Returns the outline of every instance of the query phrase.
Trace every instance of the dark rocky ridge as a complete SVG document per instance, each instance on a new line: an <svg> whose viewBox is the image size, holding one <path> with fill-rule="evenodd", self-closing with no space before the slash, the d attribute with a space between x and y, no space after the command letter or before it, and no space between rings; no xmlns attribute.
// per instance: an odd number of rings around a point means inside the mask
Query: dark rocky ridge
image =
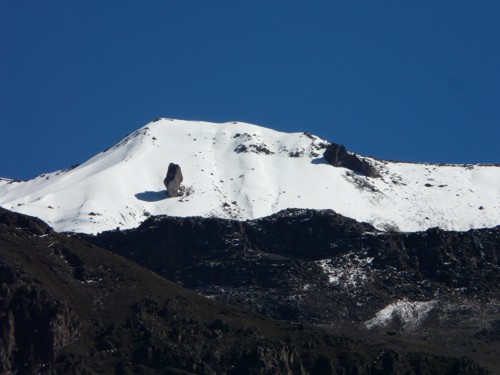
<svg viewBox="0 0 500 375"><path fill-rule="evenodd" d="M444 231L437 228L415 233L385 233L378 231L370 225L344 217L330 210L321 211L289 209L268 217L245 222L213 218L182 218L162 216L149 218L136 229L121 231L108 231L96 236L80 235L99 245L111 249L171 278L185 277L187 268L236 259L243 261L255 259L274 259L283 262L291 261L302 262L313 268L317 260L341 258L346 255L363 259L373 258L370 262L370 269L374 272L378 270L387 273L391 268L405 274L398 276L414 283L426 281L442 288L462 288L465 294L485 298L496 294L499 274L498 263L500 237L499 228L472 230L465 232ZM390 287L386 292L398 297L407 297ZM322 278L326 281L323 271L321 271ZM178 276L181 269L184 276ZM206 285L206 279L199 282ZM219 274L223 269L213 272ZM381 289L384 284L379 280Z"/></svg>
<svg viewBox="0 0 500 375"><path fill-rule="evenodd" d="M379 374L396 373L485 374L485 370L471 359L430 354L418 340L412 340L412 346L402 350L400 344L380 337L376 340L330 332L309 326L275 321L240 311L230 306L202 298L114 254L60 234L34 235L31 228L39 225L38 220L1 210L0 214L8 219L0 224L1 325L0 336L0 372L23 374L133 374L223 374L262 374L277 373L300 374ZM4 224L20 220L26 224L24 228ZM75 267L83 270L75 274Z"/></svg>
<svg viewBox="0 0 500 375"><path fill-rule="evenodd" d="M35 235L39 235L50 234L54 232L52 228L47 224L38 218L26 215L13 215L10 211L0 208L0 225L3 225L3 228L18 228L29 232Z"/></svg>
<svg viewBox="0 0 500 375"><path fill-rule="evenodd" d="M0 225L0 306L0 372L22 374L231 374L372 374L401 373L484 374L485 370L471 359L430 354L418 345L402 350L396 344L384 341L369 342L362 337L350 337L305 325L300 325L266 319L196 295L121 257L77 239L54 233L40 235L32 232L40 224L37 220L0 209L0 214L4 219ZM23 228L8 223L24 222Z"/></svg>
<svg viewBox="0 0 500 375"><path fill-rule="evenodd" d="M416 323L401 321L396 317L385 325L370 331L388 332L403 337L425 337L430 347L438 347L444 352L457 349L451 342L459 340L464 343L456 353L469 355L490 341L484 337L497 333L499 301L499 267L500 227L462 232L448 232L435 228L421 233L383 233L366 224L339 215L332 211L286 210L269 217L245 222L207 218L152 217L135 230L105 232L88 240L132 259L201 294L275 318L344 329L360 330L368 335L364 324L383 308L399 301L433 303L433 308L426 318ZM334 282L330 282L320 264L321 260L331 266ZM500 348L495 343L493 353Z"/></svg>

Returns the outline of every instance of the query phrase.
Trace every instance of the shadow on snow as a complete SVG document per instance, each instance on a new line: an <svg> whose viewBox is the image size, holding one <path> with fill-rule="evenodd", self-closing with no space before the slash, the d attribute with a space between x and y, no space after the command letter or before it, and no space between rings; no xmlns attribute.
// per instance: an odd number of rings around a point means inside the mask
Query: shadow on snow
<svg viewBox="0 0 500 375"><path fill-rule="evenodd" d="M135 194L135 197L140 200L148 202L155 202L163 200L168 198L168 194L166 190L162 190L160 191L147 191Z"/></svg>

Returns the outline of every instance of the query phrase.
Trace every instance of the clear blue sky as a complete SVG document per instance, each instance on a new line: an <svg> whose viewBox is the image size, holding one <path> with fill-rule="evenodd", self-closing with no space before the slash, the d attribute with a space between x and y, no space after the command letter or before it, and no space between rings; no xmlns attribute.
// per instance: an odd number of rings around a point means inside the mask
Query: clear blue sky
<svg viewBox="0 0 500 375"><path fill-rule="evenodd" d="M214 0L160 1L114 1L110 0L50 1L0 0L0 176L24 179L82 162L156 117L205 120L219 122L236 120L249 122L288 132L307 131L337 143L342 143L355 152L387 159L457 163L500 163L500 1L421 0L405 1L218 1Z"/></svg>

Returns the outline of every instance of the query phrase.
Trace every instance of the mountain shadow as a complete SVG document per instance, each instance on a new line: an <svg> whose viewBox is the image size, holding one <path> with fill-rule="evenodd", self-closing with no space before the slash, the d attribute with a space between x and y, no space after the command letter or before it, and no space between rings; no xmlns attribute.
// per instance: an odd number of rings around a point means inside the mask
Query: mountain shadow
<svg viewBox="0 0 500 375"><path fill-rule="evenodd" d="M311 159L311 164L321 165L322 164L331 165L330 162L323 157L321 158Z"/></svg>
<svg viewBox="0 0 500 375"><path fill-rule="evenodd" d="M161 190L159 191L146 191L139 193L135 194L135 197L140 200L148 202L155 202L163 200L167 198L168 198L168 194L166 190Z"/></svg>

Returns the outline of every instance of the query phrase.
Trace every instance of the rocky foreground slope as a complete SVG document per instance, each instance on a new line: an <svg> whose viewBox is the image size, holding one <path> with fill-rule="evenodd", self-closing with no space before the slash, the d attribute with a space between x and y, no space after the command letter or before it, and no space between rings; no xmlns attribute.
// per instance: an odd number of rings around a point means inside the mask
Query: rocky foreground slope
<svg viewBox="0 0 500 375"><path fill-rule="evenodd" d="M308 374L385 374L389 373L428 374L484 374L486 369L473 360L460 355L441 355L432 353L422 340L407 341L403 347L397 340L388 340L381 336L376 340L300 324L293 324L264 318L194 294L123 258L77 239L54 233L48 226L39 220L0 209L0 372L8 374L212 374L273 373Z"/></svg>

